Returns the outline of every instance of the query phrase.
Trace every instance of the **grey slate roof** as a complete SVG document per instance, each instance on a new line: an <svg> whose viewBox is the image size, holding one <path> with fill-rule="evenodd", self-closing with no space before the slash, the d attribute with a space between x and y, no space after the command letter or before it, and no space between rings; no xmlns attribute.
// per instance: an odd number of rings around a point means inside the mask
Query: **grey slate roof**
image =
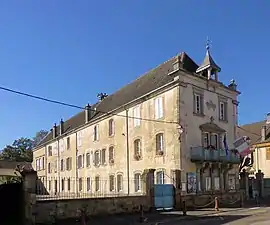
<svg viewBox="0 0 270 225"><path fill-rule="evenodd" d="M204 70L205 69L209 68L211 67L215 69L219 72L221 71L221 69L215 62L211 56L210 52L208 49L206 52L206 55L204 59L202 64L198 67L200 68L197 68L196 73L198 73Z"/></svg>
<svg viewBox="0 0 270 225"><path fill-rule="evenodd" d="M110 95L100 102L92 106L92 109L96 107L96 111L107 112L111 111L140 97L174 80L173 76L169 76L168 73L172 72L173 68L173 64L176 60L179 57L181 62L180 68L192 73L196 73L195 72L198 66L184 51L178 56L174 57L163 63L154 69L141 76L129 84L114 93ZM84 124L85 122L85 114L83 110L77 114L64 122L64 133L74 129ZM48 135L42 140L36 148L40 147L47 142L54 138L51 130ZM92 119L102 114L103 113L95 113L92 117ZM59 125L57 128L57 133L59 136Z"/></svg>
<svg viewBox="0 0 270 225"><path fill-rule="evenodd" d="M237 128L237 133L239 137L242 136L248 136L251 140L251 145L262 142L261 141L261 130L262 126L266 125L266 139L264 142L270 142L270 126L265 124L267 123L266 122L264 119L264 121L254 122L256 123L246 124L241 126Z"/></svg>

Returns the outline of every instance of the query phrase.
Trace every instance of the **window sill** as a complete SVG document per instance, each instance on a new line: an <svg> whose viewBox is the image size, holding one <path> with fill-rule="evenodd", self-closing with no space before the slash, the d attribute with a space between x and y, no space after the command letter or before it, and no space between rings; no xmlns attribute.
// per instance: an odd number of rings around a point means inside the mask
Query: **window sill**
<svg viewBox="0 0 270 225"><path fill-rule="evenodd" d="M220 119L219 117L219 121L224 123L228 123L228 120Z"/></svg>
<svg viewBox="0 0 270 225"><path fill-rule="evenodd" d="M206 116L202 113L197 113L193 112L194 117L195 116L203 117Z"/></svg>

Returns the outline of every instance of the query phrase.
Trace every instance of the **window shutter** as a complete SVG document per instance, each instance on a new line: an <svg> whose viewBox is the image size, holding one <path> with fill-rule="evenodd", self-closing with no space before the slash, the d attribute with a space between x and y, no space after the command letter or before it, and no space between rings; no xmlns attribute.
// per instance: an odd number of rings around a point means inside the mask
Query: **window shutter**
<svg viewBox="0 0 270 225"><path fill-rule="evenodd" d="M163 105L163 99L161 96L159 99L159 118L162 118L164 116Z"/></svg>
<svg viewBox="0 0 270 225"><path fill-rule="evenodd" d="M154 103L155 105L155 118L158 119L159 115L159 108L158 99L155 99Z"/></svg>

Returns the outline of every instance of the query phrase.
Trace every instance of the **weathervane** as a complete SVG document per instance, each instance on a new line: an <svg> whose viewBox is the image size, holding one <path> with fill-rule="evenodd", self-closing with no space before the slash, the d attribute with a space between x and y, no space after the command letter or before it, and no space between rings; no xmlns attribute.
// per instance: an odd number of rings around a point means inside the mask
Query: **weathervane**
<svg viewBox="0 0 270 225"><path fill-rule="evenodd" d="M207 37L206 44L206 50L209 51L211 42L209 38L210 37Z"/></svg>

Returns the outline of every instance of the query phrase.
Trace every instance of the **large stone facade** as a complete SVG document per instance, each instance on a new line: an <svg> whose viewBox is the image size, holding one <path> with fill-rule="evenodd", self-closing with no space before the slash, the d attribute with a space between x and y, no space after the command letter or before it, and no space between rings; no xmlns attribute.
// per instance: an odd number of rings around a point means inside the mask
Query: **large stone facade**
<svg viewBox="0 0 270 225"><path fill-rule="evenodd" d="M58 192L83 192L95 192L131 194L136 194L142 190L142 184L141 179L144 169L155 168L155 183L174 183L179 178L180 182L177 188L181 189L181 194L202 192L225 191L235 191L238 187L238 176L237 165L239 158L230 151L227 157L222 156L225 152L223 145L223 141L225 134L229 150L233 148L233 142L236 138L237 116L237 97L239 93L234 82L227 87L218 80L217 72L221 70L215 65L203 65L192 73L181 69L184 63L181 58L188 57L183 52L181 57L177 56L161 65L146 76L152 76L151 74L159 73L159 77L152 77L159 80L162 85L115 109L113 114L105 114L95 120L88 121L88 107L84 113L85 123L72 127L71 122L77 120L76 116L52 129L52 134L55 129L60 129L60 133L47 140L34 150L34 165L42 182L49 193L53 195ZM171 79L166 84L162 83L162 79ZM76 183L70 185L70 178ZM190 174L195 174L195 177L190 178ZM193 185L188 183L193 179ZM65 132L61 132L63 125ZM197 180L194 187L194 179ZM137 85L138 91L141 86ZM188 58L197 67L192 60Z"/></svg>

